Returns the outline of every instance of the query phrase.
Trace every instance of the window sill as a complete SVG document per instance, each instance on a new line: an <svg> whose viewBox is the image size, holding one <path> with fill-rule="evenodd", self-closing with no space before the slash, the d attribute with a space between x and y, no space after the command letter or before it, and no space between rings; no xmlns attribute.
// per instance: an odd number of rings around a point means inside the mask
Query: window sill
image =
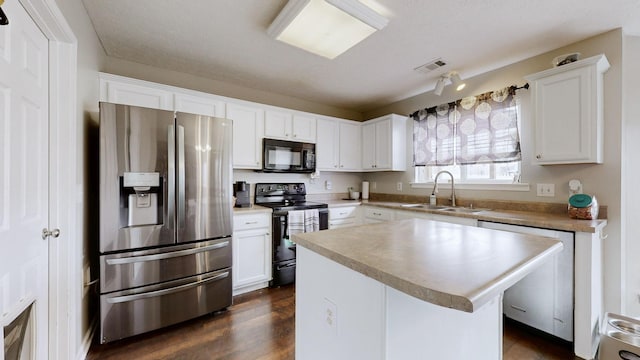
<svg viewBox="0 0 640 360"><path fill-rule="evenodd" d="M455 189L468 190L499 191L509 191L526 192L530 191L530 185L527 183L485 183L463 182L464 183L455 182ZM433 182L429 182L425 183L410 183L411 188L433 188L434 184ZM442 183L438 182L438 187L450 188L449 183Z"/></svg>

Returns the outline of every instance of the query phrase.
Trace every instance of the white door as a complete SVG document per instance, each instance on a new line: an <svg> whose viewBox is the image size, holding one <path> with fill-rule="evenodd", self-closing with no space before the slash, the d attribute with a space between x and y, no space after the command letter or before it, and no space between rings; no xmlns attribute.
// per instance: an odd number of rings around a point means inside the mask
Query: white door
<svg viewBox="0 0 640 360"><path fill-rule="evenodd" d="M4 342L4 327L33 302L30 333L33 346L32 358L42 359L47 358L48 300L48 242L41 237L42 229L48 227L48 66L48 41L17 1L4 2L3 8L9 19L9 25L0 27L0 336L0 345ZM0 360L4 357L4 346L0 346Z"/></svg>

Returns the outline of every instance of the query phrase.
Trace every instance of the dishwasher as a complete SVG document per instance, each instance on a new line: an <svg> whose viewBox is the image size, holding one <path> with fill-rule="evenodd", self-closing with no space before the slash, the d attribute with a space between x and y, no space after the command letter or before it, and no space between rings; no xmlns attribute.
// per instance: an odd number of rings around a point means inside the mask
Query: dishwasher
<svg viewBox="0 0 640 360"><path fill-rule="evenodd" d="M562 231L483 221L478 221L478 227L507 231L524 234L544 236L554 238L562 242L564 247L562 251L554 256L552 260L544 264L539 268L505 291L503 299L503 312L506 317L522 323L568 341L573 341L574 279L574 233Z"/></svg>

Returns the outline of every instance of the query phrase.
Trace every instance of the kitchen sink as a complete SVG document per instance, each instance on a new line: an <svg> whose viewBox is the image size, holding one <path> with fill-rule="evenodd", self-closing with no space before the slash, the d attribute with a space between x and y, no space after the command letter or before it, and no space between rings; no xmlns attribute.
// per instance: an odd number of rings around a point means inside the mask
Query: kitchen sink
<svg viewBox="0 0 640 360"><path fill-rule="evenodd" d="M441 205L434 205L417 203L415 204L404 204L399 206L406 208L414 208L431 210L435 210L447 212L468 213L475 213L488 210L490 209L482 208L460 207L456 206L456 207Z"/></svg>
<svg viewBox="0 0 640 360"><path fill-rule="evenodd" d="M459 207L447 207L443 209L440 210L450 212L469 213L475 213L488 210L490 209L480 208L479 208Z"/></svg>
<svg viewBox="0 0 640 360"><path fill-rule="evenodd" d="M444 210L449 208L451 207L439 205L421 204L404 204L400 206L402 207L411 208L416 208L434 210Z"/></svg>

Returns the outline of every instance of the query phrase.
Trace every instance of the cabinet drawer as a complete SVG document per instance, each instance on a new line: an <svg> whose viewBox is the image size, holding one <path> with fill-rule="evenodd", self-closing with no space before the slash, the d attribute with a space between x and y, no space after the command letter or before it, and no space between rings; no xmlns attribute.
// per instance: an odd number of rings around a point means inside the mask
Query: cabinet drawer
<svg viewBox="0 0 640 360"><path fill-rule="evenodd" d="M271 216L266 213L260 213L256 214L234 215L233 219L234 231L251 229L265 227L270 227L270 222Z"/></svg>
<svg viewBox="0 0 640 360"><path fill-rule="evenodd" d="M374 208L369 208L369 207L365 209L365 217L367 218L385 221L389 221L394 219L394 211L390 209Z"/></svg>
<svg viewBox="0 0 640 360"><path fill-rule="evenodd" d="M358 207L353 206L349 207L329 208L329 218L330 220L356 217L357 213Z"/></svg>

